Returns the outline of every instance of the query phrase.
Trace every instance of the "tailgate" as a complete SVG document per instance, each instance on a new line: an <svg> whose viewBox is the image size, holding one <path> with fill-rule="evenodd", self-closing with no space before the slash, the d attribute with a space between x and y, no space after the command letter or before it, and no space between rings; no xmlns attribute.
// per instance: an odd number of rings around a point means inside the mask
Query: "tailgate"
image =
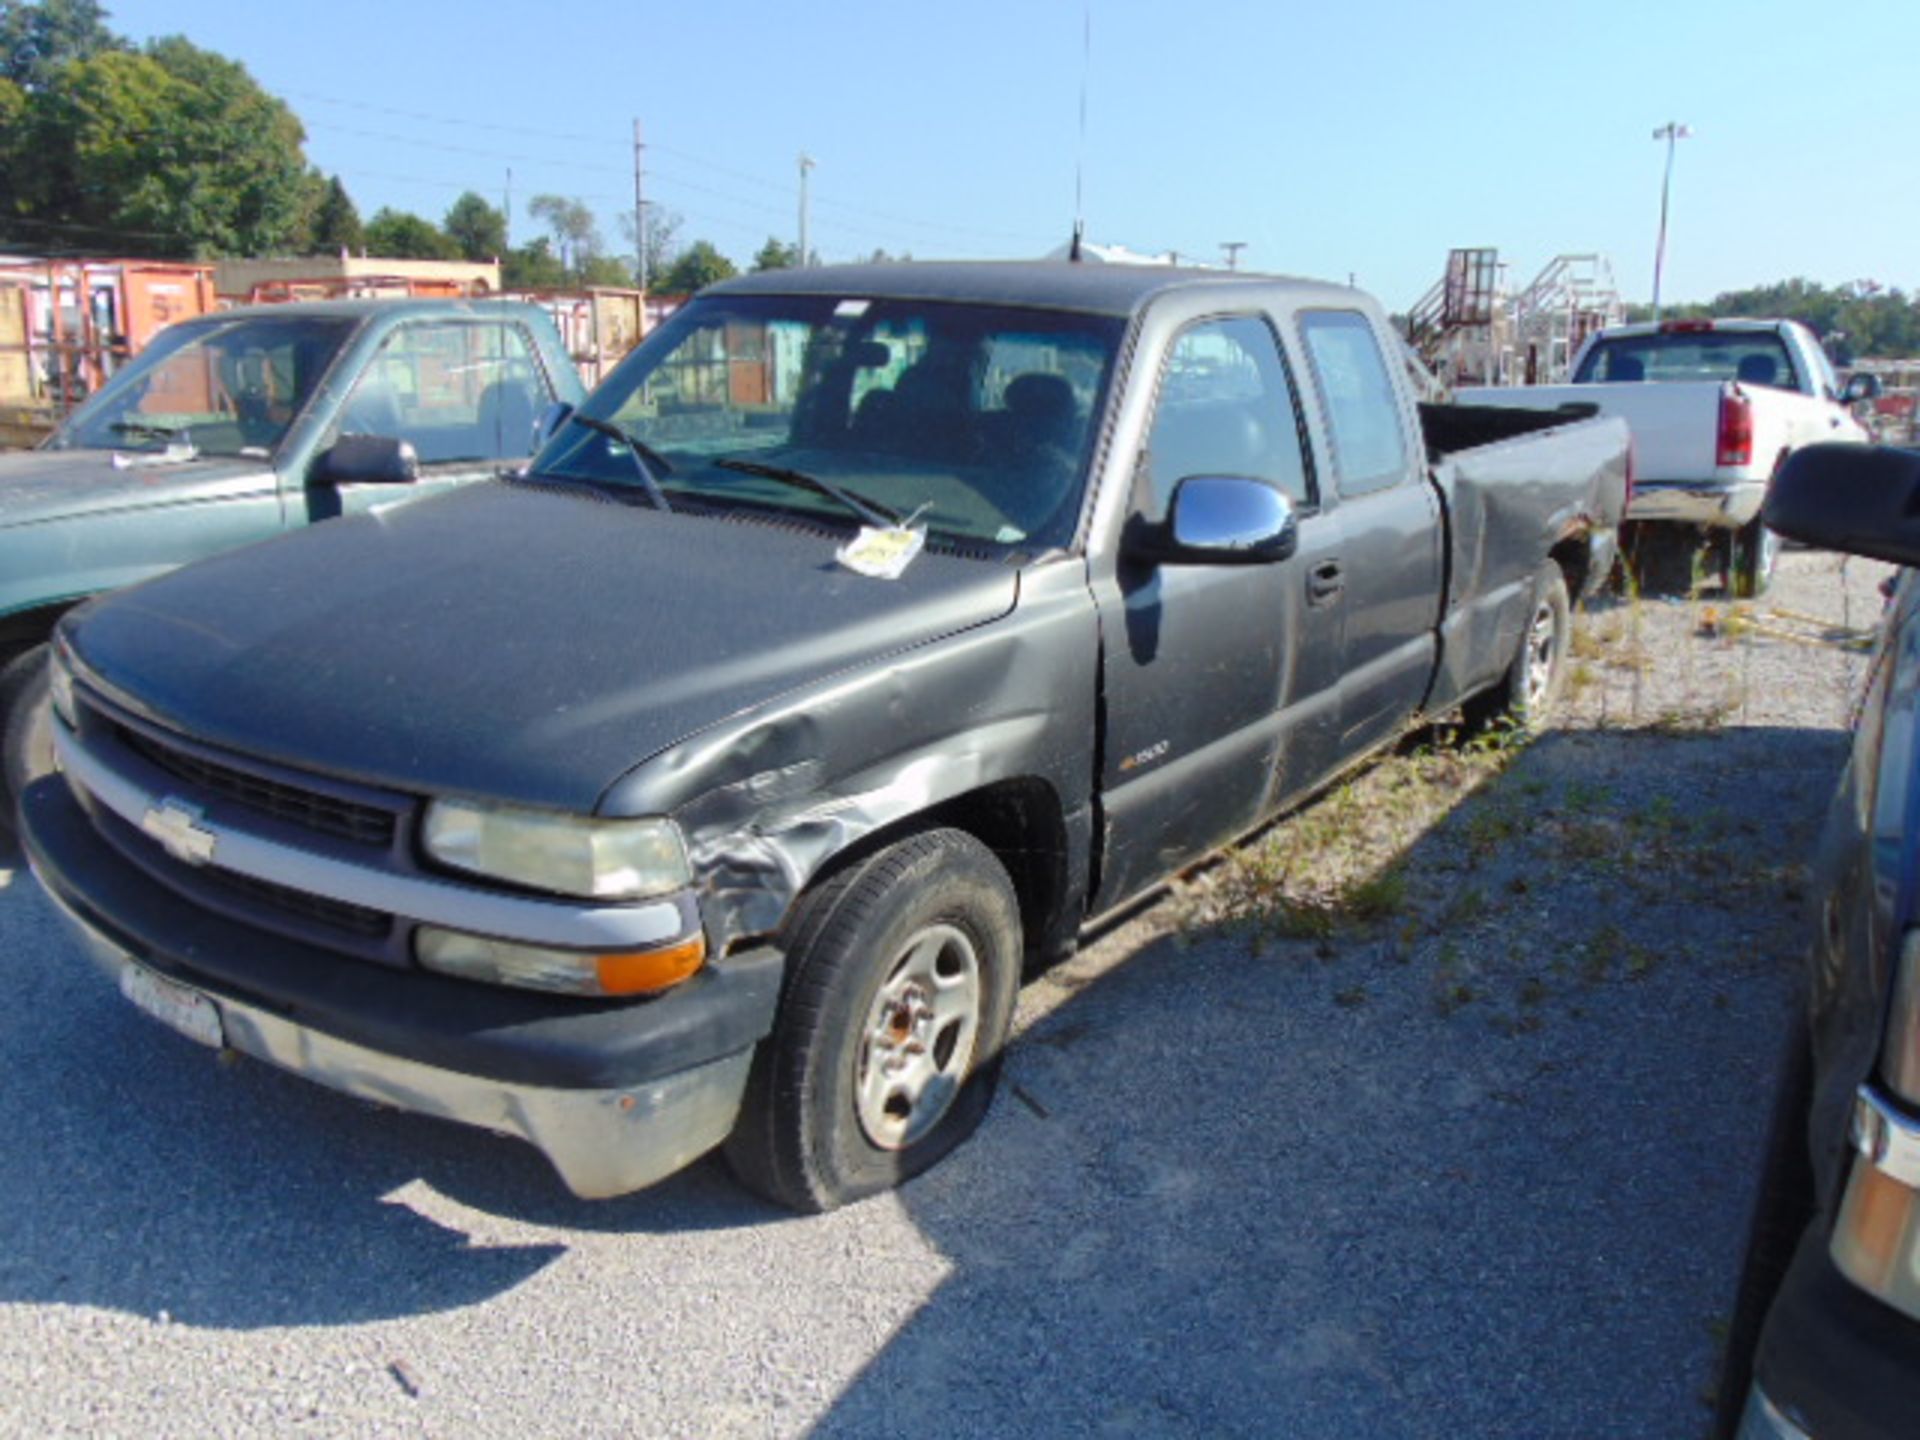
<svg viewBox="0 0 1920 1440"><path fill-rule="evenodd" d="M1721 472L1716 465L1720 402L1725 385L1717 380L1664 383L1610 383L1502 388L1480 387L1455 392L1460 403L1550 409L1571 403L1597 404L1600 414L1625 419L1633 437L1636 476L1644 481L1715 479Z"/></svg>

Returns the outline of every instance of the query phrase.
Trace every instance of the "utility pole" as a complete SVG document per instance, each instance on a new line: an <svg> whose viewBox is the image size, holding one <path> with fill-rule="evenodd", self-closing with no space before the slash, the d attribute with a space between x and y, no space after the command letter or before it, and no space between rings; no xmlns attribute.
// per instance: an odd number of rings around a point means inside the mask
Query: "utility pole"
<svg viewBox="0 0 1920 1440"><path fill-rule="evenodd" d="M1220 247L1226 254L1228 270L1237 270L1238 253L1247 246L1248 242L1233 241L1235 242L1220 242Z"/></svg>
<svg viewBox="0 0 1920 1440"><path fill-rule="evenodd" d="M1675 149L1677 140L1691 137L1690 127L1676 122L1670 121L1652 133L1656 142L1663 139L1668 143L1661 195L1660 218L1654 267L1652 304L1653 320L1658 323L1661 310L1661 284L1668 220L1669 196Z"/></svg>
<svg viewBox="0 0 1920 1440"><path fill-rule="evenodd" d="M643 144L641 121L636 117L633 121L633 133L636 272L637 288L644 293L648 286L646 203L644 197L643 174Z"/></svg>
<svg viewBox="0 0 1920 1440"><path fill-rule="evenodd" d="M505 220L503 237L506 248L511 249L512 199L512 168L508 165L505 172L504 208Z"/></svg>
<svg viewBox="0 0 1920 1440"><path fill-rule="evenodd" d="M810 264L809 234L809 188L808 175L816 163L803 151L798 157L799 175L799 222L798 237L799 251L796 264L802 268Z"/></svg>

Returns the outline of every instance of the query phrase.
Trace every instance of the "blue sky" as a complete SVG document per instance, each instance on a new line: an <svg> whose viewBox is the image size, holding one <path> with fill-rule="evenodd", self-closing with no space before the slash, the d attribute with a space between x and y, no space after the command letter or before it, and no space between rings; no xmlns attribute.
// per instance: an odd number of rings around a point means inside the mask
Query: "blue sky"
<svg viewBox="0 0 1920 1440"><path fill-rule="evenodd" d="M1797 275L1830 284L1865 278L1920 290L1920 136L1911 119L1920 59L1920 0L1864 0L1839 8L1798 0L1621 0L1579 6L1509 0L1153 3L1093 0L1084 179L1089 238L1216 259L1221 241L1244 241L1247 267L1357 281L1402 309L1439 274L1450 245L1494 245L1524 278L1561 252L1604 252L1629 299L1649 295L1663 151L1651 131L1670 117L1693 126L1677 155L1664 296L1672 302ZM839 0L800 4L579 0L560 8L475 0L457 8L398 0L239 7L226 0L108 0L113 27L138 39L174 32L240 60L307 123L309 159L342 178L365 216L388 204L438 218L464 188L498 202L513 167L515 241L535 233L524 200L546 190L585 198L617 247L616 211L632 207L631 121L645 125L649 199L682 215L681 239L707 238L742 262L770 235L794 238L797 153L813 154L813 243L827 260L862 258L877 246L922 257L1035 255L1066 239L1073 211L1086 0L969 0L965 5Z"/></svg>

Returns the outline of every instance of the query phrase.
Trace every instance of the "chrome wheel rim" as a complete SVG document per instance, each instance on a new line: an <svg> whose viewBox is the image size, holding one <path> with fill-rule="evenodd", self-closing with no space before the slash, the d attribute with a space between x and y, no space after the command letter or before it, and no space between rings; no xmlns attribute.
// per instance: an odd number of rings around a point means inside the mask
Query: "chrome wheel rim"
<svg viewBox="0 0 1920 1440"><path fill-rule="evenodd" d="M1545 704L1551 686L1557 655L1557 629L1555 613L1551 604L1543 601L1536 609L1528 634L1525 685L1525 698L1529 717L1536 716Z"/></svg>
<svg viewBox="0 0 1920 1440"><path fill-rule="evenodd" d="M876 993L862 1031L855 1076L856 1112L867 1139L880 1149L901 1150L923 1138L949 1110L971 1065L979 1025L983 990L979 954L970 939L958 928L942 924L919 930L906 942Z"/></svg>

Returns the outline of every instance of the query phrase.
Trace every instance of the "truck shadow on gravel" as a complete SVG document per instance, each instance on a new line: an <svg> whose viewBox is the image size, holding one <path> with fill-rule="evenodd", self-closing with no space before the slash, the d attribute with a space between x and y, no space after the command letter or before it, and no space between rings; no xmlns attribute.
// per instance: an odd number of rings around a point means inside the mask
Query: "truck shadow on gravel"
<svg viewBox="0 0 1920 1440"><path fill-rule="evenodd" d="M88 1305L216 1329L332 1325L433 1313L479 1304L513 1289L567 1253L565 1235L534 1233L529 1243L474 1243L465 1230L437 1222L393 1192L418 1182L486 1215L562 1230L674 1231L761 1223L779 1212L735 1189L711 1162L642 1194L596 1205L574 1200L531 1147L341 1097L250 1061L226 1061L152 1024L128 1007L68 939L26 871L17 871L0 897L0 976L12 1001L0 1019L0 1101L9 1135L0 1174L0 1302Z"/></svg>
<svg viewBox="0 0 1920 1440"><path fill-rule="evenodd" d="M899 1199L954 1272L839 1399L821 1434L892 1434L915 1418L955 1433L1098 1431L1344 1435L1567 1433L1570 1418L1617 1421L1607 1404L1634 1397L1644 1418L1697 1402L1732 1279L1766 1080L1791 985L1792 875L1843 753L1833 731L1737 730L1702 740L1594 731L1546 737L1414 840L1397 861L1398 897L1363 922L1343 915L1303 936L1298 915L1205 919L1206 894L1173 897L1026 989L1033 1020L1011 1054L1007 1087L981 1135ZM83 1304L214 1328L332 1325L448 1311L503 1295L565 1255L571 1235L687 1232L763 1225L782 1217L705 1161L653 1190L612 1202L576 1202L530 1147L352 1101L248 1062L228 1065L138 1017L83 960L24 873L0 898L0 974L13 1001L0 1020L9 1160L0 1173L0 1302ZM474 1229L532 1233L483 1244L394 1194L418 1182L476 1215Z"/></svg>
<svg viewBox="0 0 1920 1440"><path fill-rule="evenodd" d="M1401 850L1389 874L1355 877L1358 911L1335 904L1324 925L1294 908L1182 926L1209 896L1179 895L1026 990L1027 1028L1010 1055L1007 1090L978 1138L902 1195L914 1220L954 1273L843 1394L814 1435L847 1437L915 1432L1385 1437L1700 1434L1740 1252L1779 1037L1796 995L1803 862L1846 748L1837 731L1749 729L1679 737L1606 730L1549 734ZM1355 824L1381 824L1392 784L1364 793Z"/></svg>

